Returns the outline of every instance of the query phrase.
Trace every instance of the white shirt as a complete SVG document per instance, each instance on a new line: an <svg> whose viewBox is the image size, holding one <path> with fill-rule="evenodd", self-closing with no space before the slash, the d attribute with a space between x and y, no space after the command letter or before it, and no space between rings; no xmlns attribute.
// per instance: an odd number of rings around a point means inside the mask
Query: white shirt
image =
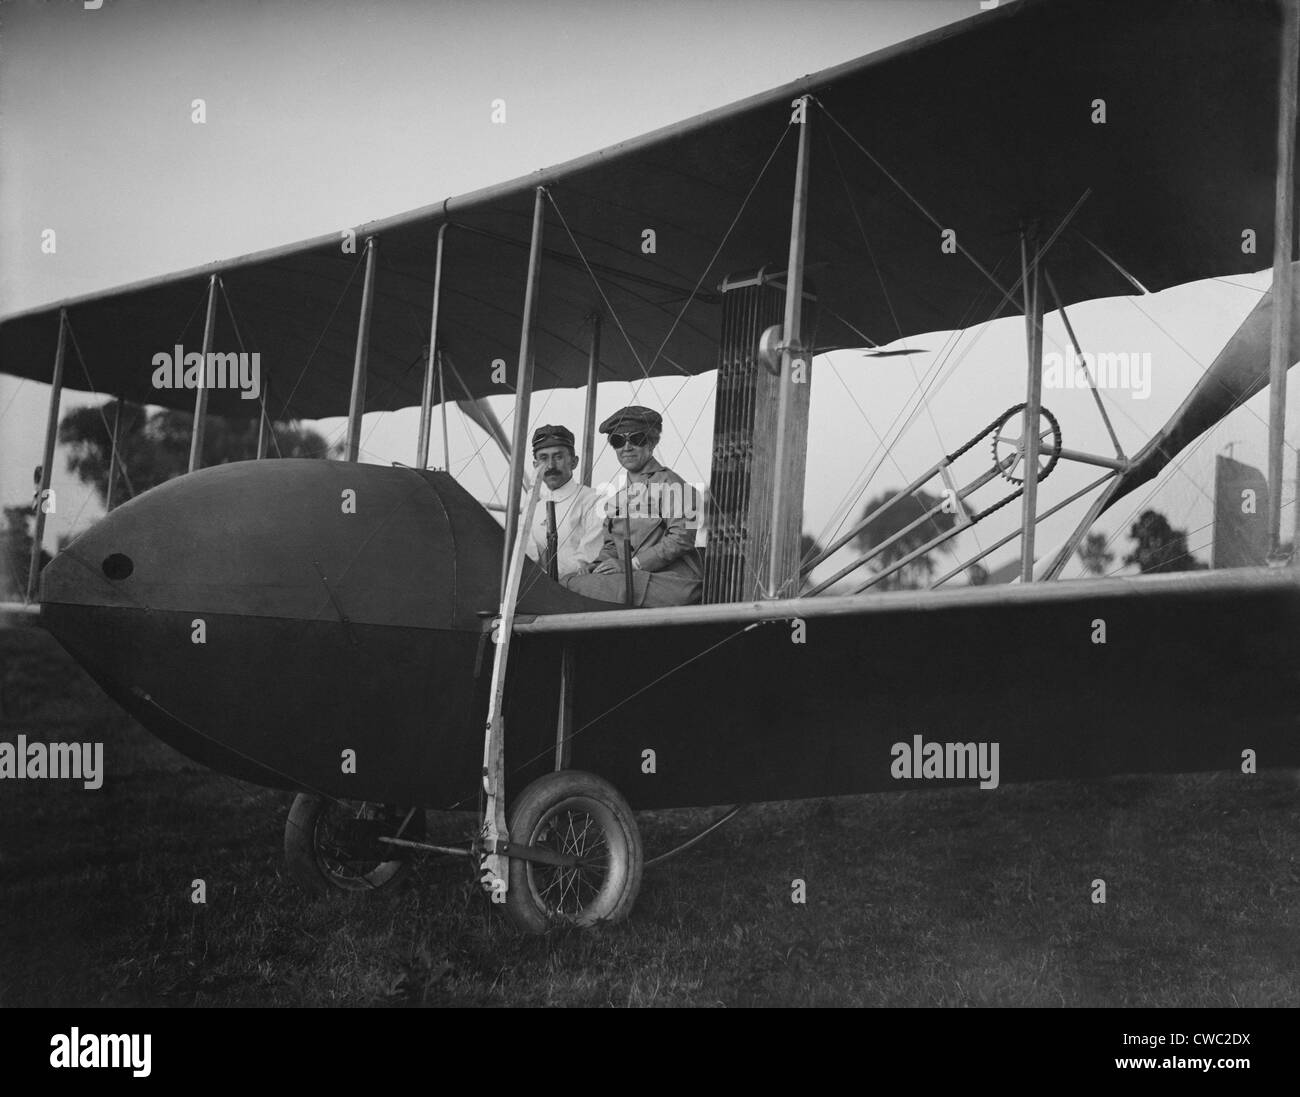
<svg viewBox="0 0 1300 1097"><path fill-rule="evenodd" d="M538 561L544 560L547 541L547 501L555 502L558 549L558 573L561 577L577 571L586 571L588 565L599 555L604 543L605 496L572 478L553 492L544 482L541 486L526 550L529 557Z"/></svg>

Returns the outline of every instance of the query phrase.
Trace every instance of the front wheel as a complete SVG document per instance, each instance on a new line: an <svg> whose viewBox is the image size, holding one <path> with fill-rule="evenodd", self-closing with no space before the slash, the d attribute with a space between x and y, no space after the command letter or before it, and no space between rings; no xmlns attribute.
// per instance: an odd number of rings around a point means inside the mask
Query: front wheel
<svg viewBox="0 0 1300 1097"><path fill-rule="evenodd" d="M405 813L382 805L334 800L320 796L300 793L295 798L285 827L285 850L287 866L292 877L308 891L319 895L375 890L392 884L409 870L409 862L397 848L378 841L381 835L395 836L402 823ZM414 838L409 825L403 836ZM422 813L417 812L417 818L422 823Z"/></svg>
<svg viewBox="0 0 1300 1097"><path fill-rule="evenodd" d="M540 933L557 924L589 926L599 922L618 922L632 910L641 883L643 855L639 832L626 801L611 784L596 775L578 771L560 771L540 777L525 788L512 807L509 828L511 843L542 848L581 859L580 865L562 867L515 857L510 862L506 910L513 922L525 932Z"/></svg>

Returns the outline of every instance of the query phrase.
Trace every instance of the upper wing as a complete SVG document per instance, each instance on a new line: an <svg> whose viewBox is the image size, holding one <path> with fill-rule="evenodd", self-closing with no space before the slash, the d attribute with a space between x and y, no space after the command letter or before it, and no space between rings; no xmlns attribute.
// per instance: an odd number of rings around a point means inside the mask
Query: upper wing
<svg viewBox="0 0 1300 1097"><path fill-rule="evenodd" d="M1258 269L1271 249L1279 13L1269 0L1022 0L739 103L539 173L364 227L380 239L366 409L390 409L419 403L438 227L448 222L440 338L475 397L510 391L492 380L493 360L504 359L513 385L534 187L549 188L536 345L536 386L581 386L588 370L584 321L595 309L605 313L600 380L697 373L716 367L722 277L786 262L794 156L790 101L807 92L815 96L807 254L810 281L818 296L816 346L871 345L922 332L963 327L1014 310L965 257L941 249L941 228L1012 290L1018 273L1020 224L1037 219L1045 236L1088 194L1047 259L1064 302L1130 292L1129 284L1092 244L1152 290L1206 276ZM335 416L347 410L360 293L359 254L344 254L335 235L64 303L98 389L143 402L189 406L192 395L153 388L151 358L179 343L199 349L206 276L220 270L245 349L260 352L274 418ZM58 304L10 317L0 325L0 369L40 380L51 375ZM231 392L212 392L210 411L245 416L254 408ZM215 350L239 350L236 333L221 305ZM657 235L653 255L642 248L646 228ZM1241 248L1246 229L1256 236L1254 253ZM68 385L82 384L79 368L68 365Z"/></svg>

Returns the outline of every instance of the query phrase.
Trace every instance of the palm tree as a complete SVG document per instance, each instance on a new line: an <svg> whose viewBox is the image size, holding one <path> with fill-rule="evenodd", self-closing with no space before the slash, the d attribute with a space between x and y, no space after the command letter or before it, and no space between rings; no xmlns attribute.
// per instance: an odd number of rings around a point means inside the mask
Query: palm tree
<svg viewBox="0 0 1300 1097"><path fill-rule="evenodd" d="M1155 573L1204 570L1208 565L1197 560L1188 547L1186 531L1173 528L1165 516L1154 510L1146 510L1131 528L1129 536L1136 544L1134 551L1125 555L1123 563L1127 565L1136 564L1142 573Z"/></svg>
<svg viewBox="0 0 1300 1097"><path fill-rule="evenodd" d="M1083 543L1075 550L1087 575L1102 576L1108 573L1109 569L1115 558L1115 554L1108 549L1108 537L1102 532L1088 534Z"/></svg>
<svg viewBox="0 0 1300 1097"><path fill-rule="evenodd" d="M866 552L890 542L867 566L877 574L888 570L900 560L942 533L952 530L956 523L957 514L938 511L905 533L901 532L940 505L942 499L921 489L901 498L865 526L856 539L859 550ZM913 560L879 583L876 589L923 589L928 585L936 568L930 552ZM886 491L866 504L862 515L868 515L901 493L895 491ZM935 551L952 552L953 538L936 547Z"/></svg>

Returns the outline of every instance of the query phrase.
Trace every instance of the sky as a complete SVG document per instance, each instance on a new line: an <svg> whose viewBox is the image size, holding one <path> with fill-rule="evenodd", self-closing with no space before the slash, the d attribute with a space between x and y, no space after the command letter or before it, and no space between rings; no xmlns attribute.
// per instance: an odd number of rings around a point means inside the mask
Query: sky
<svg viewBox="0 0 1300 1097"><path fill-rule="evenodd" d="M101 5L12 1L0 4L0 315L334 231L525 174L817 71L979 12L979 0L665 0L652 4L610 0L482 3L333 0L107 0ZM847 351L819 357L813 367L805 528L826 541L881 491L900 487L1025 397L1025 328L1018 318L909 340L909 356L872 359ZM1155 294L1083 303L1069 313L1085 350L1150 354L1150 390L1103 393L1121 442L1130 455L1159 428L1270 283L1268 272L1198 283ZM1266 396L1262 394L1211 432L1149 491L1143 488L1096 524L1123 554L1128 526L1143 506L1157 506L1207 559L1214 455L1232 445L1235 457L1264 467ZM658 457L690 481L707 480L715 374L644 384L635 399L669 412ZM48 387L0 375L0 503L29 501L45 425ZM448 419L451 469L479 499L503 499L506 465L500 454L453 409ZM1110 454L1109 438L1086 390L1046 391L1069 447ZM366 416L362 459L387 463L415 459L416 410ZM48 525L47 544L96 520L99 503L67 473L61 456L54 472L59 506ZM532 421L582 425L582 391L554 390L534 397ZM1295 443L1300 436L1300 380L1289 387L1285 536L1291 535ZM991 545L1018 523L1018 504L958 538L963 554ZM1094 470L1062 464L1042 489L1040 506L1049 506L1093 479ZM1087 505L1084 499L1042 525L1039 545L1059 543ZM630 385L610 382L598 391L599 417L630 401ZM1059 317L1048 315L1044 350L1067 350ZM595 480L613 477L617 464L607 449L596 461ZM50 227L59 235L56 255L41 253L41 232ZM495 98L508 102L508 124L490 123ZM1019 555L1014 543L988 557L990 567ZM205 99L207 122L191 123L191 101ZM432 453L441 465L442 429L435 415ZM95 398L67 390L62 411ZM497 397L493 405L509 428L511 400ZM341 420L322 420L317 429L341 438ZM961 474L987 467L973 456Z"/></svg>

